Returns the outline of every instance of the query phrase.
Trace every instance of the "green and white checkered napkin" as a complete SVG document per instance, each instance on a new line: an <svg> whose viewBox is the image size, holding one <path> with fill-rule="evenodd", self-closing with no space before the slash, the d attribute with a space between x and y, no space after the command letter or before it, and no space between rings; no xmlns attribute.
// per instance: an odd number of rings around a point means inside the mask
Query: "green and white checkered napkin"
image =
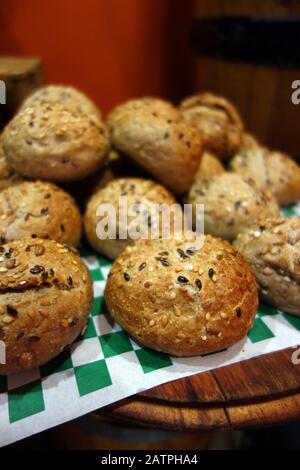
<svg viewBox="0 0 300 470"><path fill-rule="evenodd" d="M300 319L283 313L261 304L252 330L246 339L225 351L201 357L185 358L171 358L167 355L141 348L116 324L112 323L106 315L103 293L107 276L110 269L110 263L83 247L81 253L91 272L94 283L94 301L86 332L71 347L45 366L27 373L6 377L0 375L0 447L70 420L141 391L166 382L285 348L300 345ZM286 215L300 215L300 205L285 210Z"/></svg>

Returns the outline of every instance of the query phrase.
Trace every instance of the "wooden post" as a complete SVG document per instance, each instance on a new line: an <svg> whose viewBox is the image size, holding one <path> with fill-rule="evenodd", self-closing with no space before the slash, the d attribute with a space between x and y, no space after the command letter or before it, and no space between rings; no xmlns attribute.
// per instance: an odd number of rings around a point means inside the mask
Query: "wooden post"
<svg viewBox="0 0 300 470"><path fill-rule="evenodd" d="M37 59L22 58L0 57L0 130L15 113L24 99L37 88L41 86L42 84L41 62ZM2 96L4 92L6 96ZM6 104L2 104L4 100Z"/></svg>

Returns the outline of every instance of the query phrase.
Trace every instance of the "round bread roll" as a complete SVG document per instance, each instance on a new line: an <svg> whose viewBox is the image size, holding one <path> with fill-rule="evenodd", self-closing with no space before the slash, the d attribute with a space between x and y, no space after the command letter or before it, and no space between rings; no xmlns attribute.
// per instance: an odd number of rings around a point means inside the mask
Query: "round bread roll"
<svg viewBox="0 0 300 470"><path fill-rule="evenodd" d="M147 110L153 113L174 121L180 120L181 118L179 110L169 102L159 98L151 97L144 97L142 98L129 100L114 108L107 117L106 123L110 130L114 129L118 124L119 119L125 114L127 116L128 112L140 110Z"/></svg>
<svg viewBox="0 0 300 470"><path fill-rule="evenodd" d="M176 356L193 356L218 351L233 345L244 337L251 327L258 304L258 297L254 277L248 265L239 253L225 241L206 235L203 247L197 250L193 245L195 239L183 240L139 240L133 247L127 247L113 265L105 290L105 299L110 313L120 325L144 346Z"/></svg>
<svg viewBox="0 0 300 470"><path fill-rule="evenodd" d="M50 238L62 243L65 243L72 246L77 246L81 236L81 215L72 197L54 184L39 181L33 182L28 181L19 184L0 192L0 241L4 243L30 236L37 236L41 238Z"/></svg>
<svg viewBox="0 0 300 470"><path fill-rule="evenodd" d="M9 187L19 183L22 181L22 178L10 168L5 157L5 156L1 142L0 143L0 191L1 191Z"/></svg>
<svg viewBox="0 0 300 470"><path fill-rule="evenodd" d="M22 104L21 108L31 107L41 103L60 103L65 106L71 106L76 108L79 112L83 112L85 114L90 114L94 115L98 118L101 118L101 114L99 109L96 106L85 94L71 86L59 85L48 85L40 88L30 95Z"/></svg>
<svg viewBox="0 0 300 470"><path fill-rule="evenodd" d="M300 167L294 160L287 155L280 152L273 152L261 146L253 141L251 146L248 137L247 137L240 149L230 162L230 166L233 171L247 178L252 178L259 187L269 189L275 197L280 205L283 206L297 202L300 198Z"/></svg>
<svg viewBox="0 0 300 470"><path fill-rule="evenodd" d="M258 224L254 224L239 234L235 242L235 246L242 254L250 264L255 275L261 298L268 303L281 310L295 315L300 316L300 220L297 216L296 217L282 218L267 219Z"/></svg>
<svg viewBox="0 0 300 470"><path fill-rule="evenodd" d="M189 124L193 126L198 130L203 141L204 149L216 154L220 159L226 159L231 156L240 146L243 127L242 121L235 107L227 100L219 96L208 93L202 93L187 98L180 103L180 108L183 119Z"/></svg>
<svg viewBox="0 0 300 470"><path fill-rule="evenodd" d="M206 151L204 151L200 164L197 171L195 175L195 180L198 178L203 177L210 178L216 175L224 173L225 169L221 162L212 154Z"/></svg>
<svg viewBox="0 0 300 470"><path fill-rule="evenodd" d="M39 366L49 361L75 340L85 327L92 302L92 284L89 273L85 265L75 250L51 240L47 240L27 238L9 243L0 247L0 340L6 344L6 364L0 366L0 374L10 374L19 372Z"/></svg>
<svg viewBox="0 0 300 470"><path fill-rule="evenodd" d="M162 186L152 181L139 178L121 178L110 182L106 186L95 193L89 201L84 217L84 227L86 236L91 246L97 251L111 259L115 259L124 250L126 246L135 243L130 237L123 239L119 239L120 227L128 234L128 229L133 220L142 215L144 210L148 211L145 215L146 219L143 220L149 230L155 221L151 219L151 208L153 204L164 204L168 206L175 204L175 198ZM101 204L111 204L116 212L116 238L101 239L97 234L96 229L98 224L103 217L96 215L96 211ZM128 222L122 223L120 216L120 199L125 196L127 197L128 217ZM161 233L161 217L159 220L159 236Z"/></svg>
<svg viewBox="0 0 300 470"><path fill-rule="evenodd" d="M109 150L109 143L108 134L102 122L95 117L85 114L70 106L66 107L60 103L50 103L42 102L34 106L23 108L6 127L2 136L2 142L8 163L14 170L27 177L61 182L81 179L100 168L104 162Z"/></svg>
<svg viewBox="0 0 300 470"><path fill-rule="evenodd" d="M175 121L165 117L157 112L153 112L149 109L139 109L121 113L115 121L115 125L111 130L112 143L114 147L131 157L141 166L161 182L177 194L181 194L187 191L191 185L202 155L202 146L199 135L195 129L181 121Z"/></svg>
<svg viewBox="0 0 300 470"><path fill-rule="evenodd" d="M259 189L250 181L236 174L224 172L224 173L211 178L200 178L196 180L187 197L187 202L193 204L193 210L194 224L196 221L196 204L204 204L204 222L205 232L232 241L242 229L259 219L263 219L267 217L275 217L279 215L279 208L276 200L271 194L263 190Z"/></svg>

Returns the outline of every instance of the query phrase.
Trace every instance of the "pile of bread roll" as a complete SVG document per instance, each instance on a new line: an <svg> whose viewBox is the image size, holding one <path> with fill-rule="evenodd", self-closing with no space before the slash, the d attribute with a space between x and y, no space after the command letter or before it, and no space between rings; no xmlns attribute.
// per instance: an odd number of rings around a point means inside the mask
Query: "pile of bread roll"
<svg viewBox="0 0 300 470"><path fill-rule="evenodd" d="M0 338L6 344L6 364L0 365L0 374L14 373L42 365L67 347L84 331L93 298L91 277L76 249L82 236L82 213L85 238L94 251L114 260L105 291L105 299L110 314L141 345L177 356L200 355L224 349L242 339L251 328L258 304L258 295L275 307L297 315L300 307L300 219L280 217L280 207L300 200L300 167L288 155L266 149L252 136L246 133L239 112L226 99L207 93L188 97L177 107L161 99L148 97L131 100L113 109L103 123L100 110L82 93L71 87L52 85L39 89L23 103L18 113L5 128L0 140ZM120 197L125 195L131 204L150 206L154 203L170 206L176 202L205 205L205 234L202 248L197 245L197 234L193 233L186 238L128 239L100 239L95 230L101 217L95 213L100 204L111 203L118 213Z"/></svg>

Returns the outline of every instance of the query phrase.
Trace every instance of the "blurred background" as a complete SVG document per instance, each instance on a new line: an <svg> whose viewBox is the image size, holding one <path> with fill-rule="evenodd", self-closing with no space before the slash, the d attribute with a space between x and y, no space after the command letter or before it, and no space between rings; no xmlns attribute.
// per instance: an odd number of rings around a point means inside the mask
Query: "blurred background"
<svg viewBox="0 0 300 470"><path fill-rule="evenodd" d="M0 0L0 56L6 56L41 59L42 72L37 81L69 84L83 90L98 104L105 114L114 106L129 98L144 95L157 95L176 102L196 91L211 91L228 97L238 106L248 129L266 145L289 152L299 157L299 135L300 107L291 102L293 80L300 80L299 38L300 28L300 0L58 0ZM146 434L135 430L129 443L121 437L130 433L126 428L101 426L95 430L83 419L33 437L12 447L17 448L118 448L206 448L255 448L264 447L299 448L299 427L295 425L248 433L219 433L215 435L177 435L150 431Z"/></svg>
<svg viewBox="0 0 300 470"><path fill-rule="evenodd" d="M295 0L69 0L0 0L0 55L35 57L42 60L44 81L71 84L80 88L92 97L105 113L123 100L140 95L158 95L176 102L185 96L197 90L208 90L228 96L239 107L248 129L269 146L287 151L295 155L299 154L299 136L298 125L300 114L300 107L291 103L291 82L300 78L299 41L299 20L293 29L291 25L300 13L300 2ZM223 18L231 20L229 24L220 23Z"/></svg>

